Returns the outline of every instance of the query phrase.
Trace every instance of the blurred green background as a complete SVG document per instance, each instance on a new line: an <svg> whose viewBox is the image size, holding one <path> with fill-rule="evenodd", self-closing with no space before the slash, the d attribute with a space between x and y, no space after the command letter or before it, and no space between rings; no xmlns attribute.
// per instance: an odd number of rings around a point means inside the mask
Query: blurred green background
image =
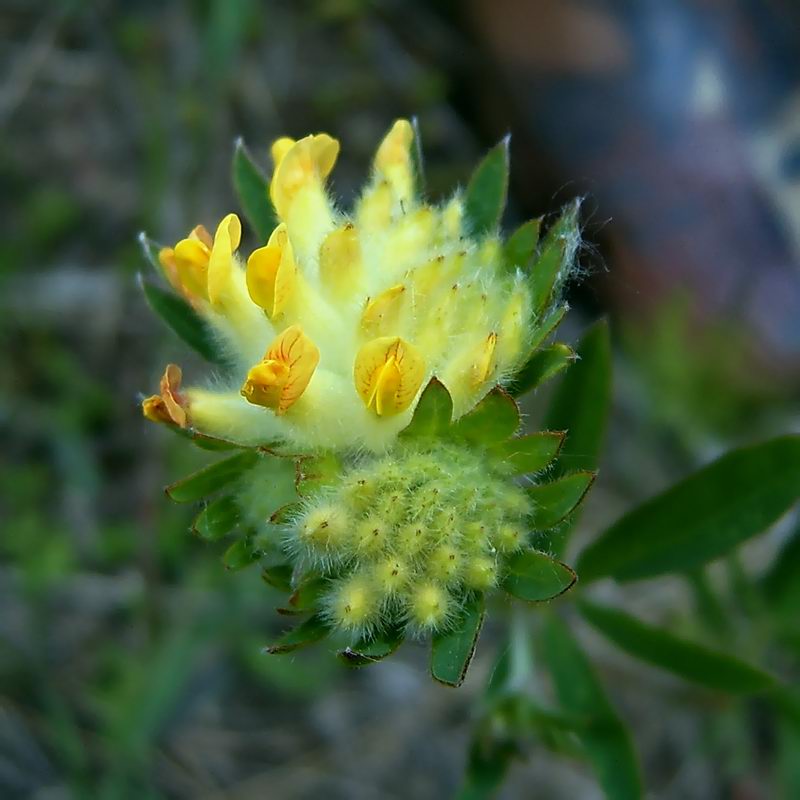
<svg viewBox="0 0 800 800"><path fill-rule="evenodd" d="M154 386L166 360L197 368L186 351L147 310L134 279L145 266L135 237L140 230L171 243L200 221L210 227L235 205L228 175L234 140L240 134L263 164L272 138L325 130L343 141L333 189L348 202L366 174L372 151L395 117L417 115L422 133L430 193L440 198L468 177L472 163L509 129L513 133L510 223L551 211L576 194L586 194L584 278L572 291L567 341L599 314L610 315L616 351L615 408L600 480L580 524L584 540L625 509L731 446L800 427L800 12L791 0L661 3L618 0L471 0L465 3L387 0L59 2L0 0L0 525L0 795L4 798L442 798L459 785L469 733L470 708L491 663L491 627L467 685L456 693L430 683L422 648L410 648L373 670L347 672L324 650L277 659L260 650L283 626L257 570L226 574L215 551L188 535L191 510L168 504L160 487L203 462L203 456L141 418L136 397ZM773 798L800 786L800 729L766 724L757 702L741 712L597 648L594 654L633 733L653 796L668 798ZM753 627L766 652L777 628L789 643L788 666L798 668L797 585L780 602L790 623L775 623L762 598L735 593L737 574L756 575L790 532L784 523L719 577L736 598L737 626ZM586 769L535 749L513 772L502 797L582 798L599 796ZM691 613L682 586L661 580L640 596L641 609L674 620ZM534 425L543 398L533 397L526 408Z"/></svg>

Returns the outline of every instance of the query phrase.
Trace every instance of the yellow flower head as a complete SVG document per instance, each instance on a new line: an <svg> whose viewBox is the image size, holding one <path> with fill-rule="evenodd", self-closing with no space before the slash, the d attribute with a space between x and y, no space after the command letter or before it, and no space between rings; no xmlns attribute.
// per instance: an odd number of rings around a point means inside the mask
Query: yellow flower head
<svg viewBox="0 0 800 800"><path fill-rule="evenodd" d="M511 378L528 355L544 310L520 264L510 262L494 223L479 227L469 189L440 206L426 202L419 190L413 128L407 120L396 121L377 149L370 178L351 214L337 208L325 187L339 153L339 143L324 132L299 139L279 138L271 147L274 169L268 191L277 223L267 241L241 260L236 254L242 236L239 218L230 213L220 222L213 239L201 225L173 248L165 248L159 256L167 278L197 309L233 367L226 386L218 381L214 390L187 389L188 423L200 433L233 439L245 445L282 442L290 449L359 447L378 452L386 449L409 422L423 387L435 376L452 395L454 419L469 411L492 387Z"/></svg>
<svg viewBox="0 0 800 800"><path fill-rule="evenodd" d="M351 212L333 202L327 186L340 144L325 133L276 140L271 147L274 172L268 181L238 144L233 173L257 241L241 256L242 225L234 213L223 217L212 236L201 225L158 257L165 276L180 298L150 287L151 305L216 366L212 384L181 387L181 369L168 365L157 394L143 401L144 416L182 430L199 444L236 452L168 489L173 499L186 502L214 495L193 524L198 535L214 540L233 533L239 538L223 556L230 569L245 566L267 552L281 560L277 575L290 593L287 609L311 614L275 652L284 652L335 629L352 640L355 660L384 657L407 635L433 637L433 674L455 685L464 677L449 651L456 645L467 664L483 617L483 594L497 589L532 602L554 597L574 584L574 572L533 547L530 530L554 528L578 504L593 480L592 473L577 471L540 488L535 479L559 454L562 431L518 436L521 418L513 396L563 368L574 354L563 344L536 351L564 314L558 290L571 269L577 242L577 206L562 215L539 244L539 221L527 222L505 242L498 231L507 185L507 140L487 155L465 188L440 205L424 199L413 125L398 119L379 145L367 182ZM447 632L460 626L461 633L450 643Z"/></svg>

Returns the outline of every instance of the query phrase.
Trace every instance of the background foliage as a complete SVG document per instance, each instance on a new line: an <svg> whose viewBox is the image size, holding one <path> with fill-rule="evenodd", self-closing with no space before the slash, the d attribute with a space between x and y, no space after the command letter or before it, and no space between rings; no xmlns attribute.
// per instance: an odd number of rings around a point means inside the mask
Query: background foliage
<svg viewBox="0 0 800 800"><path fill-rule="evenodd" d="M773 688L772 674L791 686L800 670L800 539L791 513L759 534L790 503L798 482L796 447L773 438L797 429L800 335L797 9L774 0L755 13L748 3L635 5L619 2L360 2L14 2L0 3L0 208L1 341L0 570L0 795L11 797L443 797L463 788L477 797L513 764L500 796L519 797L535 784L544 798L599 796L583 753L612 797L634 796L640 779L630 757L635 745L647 790L661 798L792 797L799 793L800 704L795 694ZM608 384L602 361L614 362L615 380L597 486L571 531L547 543L599 581L576 604L553 605L533 631L526 616L491 616L466 684L456 693L429 682L424 650L411 647L372 670L344 671L329 652L300 652L285 660L260 653L282 630L274 596L255 570L230 575L209 546L188 534L192 511L164 500L160 488L210 459L140 420L136 393L155 384L161 365L187 352L149 313L136 285L141 228L168 242L234 208L229 163L239 134L262 161L272 137L327 129L345 144L334 187L346 201L361 181L371 150L394 117L414 114L420 118L431 194L468 179L476 158L512 129L511 216L521 222L586 193L586 279L572 291L571 340L584 356L555 387L524 398L531 423L574 430L562 456L566 469L591 469L602 440L601 409L577 419L580 391L602 398ZM758 444L760 462L748 454L677 499L627 517L623 514L731 448ZM704 499L730 497L728 539L692 561L692 542L709 541ZM675 552L635 563L637 535L648 524ZM666 558L683 575L621 584L599 579L649 577ZM602 312L610 317L611 353L593 322ZM754 520L742 508L775 509Z"/></svg>

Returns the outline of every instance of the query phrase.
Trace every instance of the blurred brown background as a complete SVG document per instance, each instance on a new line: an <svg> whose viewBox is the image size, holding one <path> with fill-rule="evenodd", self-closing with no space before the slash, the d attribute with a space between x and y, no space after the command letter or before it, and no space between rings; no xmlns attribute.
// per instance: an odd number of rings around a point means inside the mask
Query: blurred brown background
<svg viewBox="0 0 800 800"><path fill-rule="evenodd" d="M345 673L326 652L269 659L259 649L282 626L256 570L226 575L214 551L188 536L188 510L168 505L159 488L201 458L140 419L136 393L151 388L165 359L193 366L182 347L148 312L136 288L139 230L171 243L199 221L209 226L235 207L228 173L234 138L241 134L263 163L273 137L325 130L341 139L344 148L332 185L345 202L352 199L381 135L398 115L420 118L430 194L441 198L466 179L476 158L507 131L513 133L511 223L551 211L576 194L586 194L584 280L572 289L568 338L601 313L610 314L617 352L615 412L601 480L581 523L585 537L630 505L731 444L799 426L800 348L800 7L790 0L473 0L469 2L377 0L111 2L0 0L0 523L0 796L11 798L439 798L453 795L463 769L470 710L492 657L487 643L466 687L453 693L430 683L421 647L363 673ZM799 731L764 736L756 706L743 717L718 707L711 720L700 699L654 672L633 675L631 665L599 651L615 699L632 726L652 795L661 798L776 798L797 778ZM502 797L587 798L599 793L585 769L535 748L513 773ZM641 600L657 607L682 600L667 583Z"/></svg>

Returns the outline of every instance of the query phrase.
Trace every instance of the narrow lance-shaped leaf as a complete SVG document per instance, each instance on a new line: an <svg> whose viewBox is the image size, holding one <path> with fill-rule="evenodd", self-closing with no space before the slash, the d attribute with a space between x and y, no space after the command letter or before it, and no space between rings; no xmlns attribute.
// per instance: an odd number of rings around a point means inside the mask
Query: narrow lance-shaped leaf
<svg viewBox="0 0 800 800"><path fill-rule="evenodd" d="M280 563L266 566L262 569L262 579L267 585L284 592L290 592L292 588L293 565L286 563Z"/></svg>
<svg viewBox="0 0 800 800"><path fill-rule="evenodd" d="M252 544L248 539L242 539L233 543L225 552L222 558L225 568L232 571L237 571L245 568L251 565L258 559L259 555L257 551L253 549Z"/></svg>
<svg viewBox="0 0 800 800"><path fill-rule="evenodd" d="M328 452L318 455L299 459L296 466L296 479L295 484L298 495L302 497L308 497L322 488L334 484L341 473L341 463L338 457L332 452Z"/></svg>
<svg viewBox="0 0 800 800"><path fill-rule="evenodd" d="M567 430L567 436L556 472L577 469L593 470L597 468L611 403L611 354L609 330L607 320L600 320L589 328L579 342L576 350L577 358L565 374L554 395L545 419L545 427L557 430Z"/></svg>
<svg viewBox="0 0 800 800"><path fill-rule="evenodd" d="M559 326L568 311L568 307L566 303L562 303L551 308L542 316L537 318L536 322L530 343L530 353L529 360L532 358L536 351L543 343Z"/></svg>
<svg viewBox="0 0 800 800"><path fill-rule="evenodd" d="M146 259L159 275L163 273L159 258L159 253L163 246L148 237L149 236L143 231L139 233L138 239L142 252Z"/></svg>
<svg viewBox="0 0 800 800"><path fill-rule="evenodd" d="M508 392L517 398L557 375L571 365L576 359L576 355L572 348L562 343L556 343L548 347L535 351L524 365L515 375L508 387ZM589 399L584 398L584 403Z"/></svg>
<svg viewBox="0 0 800 800"><path fill-rule="evenodd" d="M645 623L619 610L584 601L579 606L582 615L589 623L630 655L671 672L685 679L713 689L736 694L748 694L762 691L774 685L774 678L764 671L728 654L720 652L677 636L670 632Z"/></svg>
<svg viewBox="0 0 800 800"><path fill-rule="evenodd" d="M502 389L496 387L479 402L475 408L461 418L452 426L451 433L453 437L476 443L495 443L503 441L514 435L520 427L519 409L514 399Z"/></svg>
<svg viewBox="0 0 800 800"><path fill-rule="evenodd" d="M192 527L196 535L207 541L216 541L228 535L238 524L240 517L240 511L235 499L230 496L225 496L210 503L197 515Z"/></svg>
<svg viewBox="0 0 800 800"><path fill-rule="evenodd" d="M771 603L778 603L787 598L795 597L800 598L800 525L798 525L774 558L772 564L761 580L761 586L764 593Z"/></svg>
<svg viewBox="0 0 800 800"><path fill-rule="evenodd" d="M286 615L302 614L313 610L319 606L320 599L330 584L329 580L316 573L312 573L301 580L289 597L287 606L276 610L280 613Z"/></svg>
<svg viewBox="0 0 800 800"><path fill-rule="evenodd" d="M524 223L510 236L504 248L504 262L507 270L512 270L520 269L524 270L529 269L537 249L542 219L538 218Z"/></svg>
<svg viewBox="0 0 800 800"><path fill-rule="evenodd" d="M478 237L496 230L506 203L508 188L509 164L509 137L504 137L484 158L476 168L468 184L464 199L464 214L466 228L472 236Z"/></svg>
<svg viewBox="0 0 800 800"><path fill-rule="evenodd" d="M553 527L567 517L574 511L584 498L595 478L595 473L581 471L569 474L553 482L536 485L529 488L527 493L534 503L533 524L538 530L545 530Z"/></svg>
<svg viewBox="0 0 800 800"><path fill-rule="evenodd" d="M433 377L423 392L414 411L411 423L400 433L400 438L427 438L443 435L448 431L452 419L453 409L452 399L448 391L442 383Z"/></svg>
<svg viewBox="0 0 800 800"><path fill-rule="evenodd" d="M376 663L393 654L400 646L404 639L403 629L398 627L380 633L367 639L362 639L351 647L346 648L338 654L340 659L349 666L360 667Z"/></svg>
<svg viewBox="0 0 800 800"><path fill-rule="evenodd" d="M489 450L490 455L502 463L503 469L510 470L512 474L519 475L536 473L546 468L558 455L563 443L565 434L563 431L542 431L503 441L492 446Z"/></svg>
<svg viewBox="0 0 800 800"><path fill-rule="evenodd" d="M563 474L574 469L593 470L597 469L611 405L611 354L609 330L606 320L600 320L588 329L577 344L577 360L569 368L556 389L545 418L545 426L568 431L566 439L554 471L555 475ZM570 532L579 519L580 512L574 515L551 544L556 554L565 552Z"/></svg>
<svg viewBox="0 0 800 800"><path fill-rule="evenodd" d="M330 631L330 625L322 615L314 615L295 628L285 633L273 644L265 648L265 652L269 654L286 654L319 641L327 636Z"/></svg>
<svg viewBox="0 0 800 800"><path fill-rule="evenodd" d="M195 502L215 492L239 478L246 471L254 466L259 456L255 451L247 450L210 465L168 486L165 491L172 500L180 503Z"/></svg>
<svg viewBox="0 0 800 800"><path fill-rule="evenodd" d="M268 180L253 160L242 139L238 139L235 144L232 168L233 183L245 216L252 227L258 240L263 243L267 241L277 222L268 192Z"/></svg>
<svg viewBox="0 0 800 800"><path fill-rule="evenodd" d="M584 581L608 576L621 580L636 580L677 571L685 571L709 562L729 552L746 540L763 532L800 499L800 436L790 435L730 452L627 514L609 528L581 554L576 568Z"/></svg>
<svg viewBox="0 0 800 800"><path fill-rule="evenodd" d="M192 307L180 297L147 281L140 274L139 283L149 306L168 326L175 334L207 360L215 364L224 365L226 361L206 323Z"/></svg>
<svg viewBox="0 0 800 800"><path fill-rule="evenodd" d="M473 656L484 617L484 601L482 595L475 595L468 599L458 622L453 629L443 633L435 633L432 638L431 661L431 674L438 681L448 686L457 687L462 684Z"/></svg>
<svg viewBox="0 0 800 800"><path fill-rule="evenodd" d="M530 550L514 554L509 558L500 587L513 596L529 602L540 602L550 600L566 592L575 584L577 577L574 571L566 565L541 552Z"/></svg>
<svg viewBox="0 0 800 800"><path fill-rule="evenodd" d="M563 711L567 714L583 718L585 725L577 730L577 735L604 791L609 800L639 800L642 796L641 780L635 754L628 732L609 701L587 658L563 622L553 614L548 614L539 638L539 651L550 672L556 696Z"/></svg>
<svg viewBox="0 0 800 800"><path fill-rule="evenodd" d="M571 268L580 239L578 223L579 217L580 201L575 201L569 205L547 233L542 246L541 253L531 269L530 282L533 306L538 313L549 306Z"/></svg>

